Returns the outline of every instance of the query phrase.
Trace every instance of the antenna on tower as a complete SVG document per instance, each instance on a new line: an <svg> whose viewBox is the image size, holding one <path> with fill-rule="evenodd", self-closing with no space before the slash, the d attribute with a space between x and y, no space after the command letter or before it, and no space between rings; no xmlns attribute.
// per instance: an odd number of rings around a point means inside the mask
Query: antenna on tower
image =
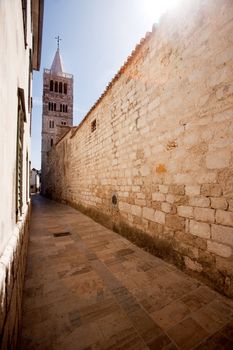
<svg viewBox="0 0 233 350"><path fill-rule="evenodd" d="M59 35L56 37L55 38L57 41L57 49L59 50L60 41L62 40Z"/></svg>

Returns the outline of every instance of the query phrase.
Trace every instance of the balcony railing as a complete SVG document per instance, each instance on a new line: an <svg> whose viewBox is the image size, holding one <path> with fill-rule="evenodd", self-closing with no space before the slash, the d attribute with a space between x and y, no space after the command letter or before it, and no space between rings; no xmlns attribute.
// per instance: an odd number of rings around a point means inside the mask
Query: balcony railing
<svg viewBox="0 0 233 350"><path fill-rule="evenodd" d="M73 75L71 74L65 73L61 72L63 73L56 73L56 76L58 76L66 78L71 78L69 79L73 78ZM44 73L49 74L53 74L50 72L52 71L48 69L44 69Z"/></svg>

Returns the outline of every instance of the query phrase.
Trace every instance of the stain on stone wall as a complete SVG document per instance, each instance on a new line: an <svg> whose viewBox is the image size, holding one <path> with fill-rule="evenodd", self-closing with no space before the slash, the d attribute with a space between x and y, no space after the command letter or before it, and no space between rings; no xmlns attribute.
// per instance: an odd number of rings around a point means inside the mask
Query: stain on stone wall
<svg viewBox="0 0 233 350"><path fill-rule="evenodd" d="M233 44L232 40L233 24L233 3L229 0L193 0L182 2L182 6L164 16L162 22L141 42L79 126L69 131L49 154L46 177L47 181L47 195L85 209L89 215L102 217L103 224L107 224L121 232L121 227L130 227L134 233L140 232L153 239L153 242L166 242L166 254L175 256L178 262L189 271L207 278L220 290L226 294L233 296L233 164L232 160L233 148ZM96 119L96 128L92 133L91 122ZM117 199L117 205L112 205L113 192Z"/></svg>

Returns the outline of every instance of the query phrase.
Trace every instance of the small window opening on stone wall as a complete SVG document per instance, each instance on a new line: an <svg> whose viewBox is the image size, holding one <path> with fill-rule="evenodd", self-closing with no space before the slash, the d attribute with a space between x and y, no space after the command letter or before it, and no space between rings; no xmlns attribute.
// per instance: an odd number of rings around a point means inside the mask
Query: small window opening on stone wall
<svg viewBox="0 0 233 350"><path fill-rule="evenodd" d="M68 84L64 83L64 94L67 94L67 85Z"/></svg>
<svg viewBox="0 0 233 350"><path fill-rule="evenodd" d="M117 202L117 198L116 194L113 194L112 197L112 205L115 206L116 206L118 201Z"/></svg>
<svg viewBox="0 0 233 350"><path fill-rule="evenodd" d="M96 129L96 119L94 119L91 123L91 132L94 132Z"/></svg>
<svg viewBox="0 0 233 350"><path fill-rule="evenodd" d="M62 93L62 82L59 82L59 93Z"/></svg>
<svg viewBox="0 0 233 350"><path fill-rule="evenodd" d="M51 137L51 139L50 143L52 148L53 145L53 139Z"/></svg>
<svg viewBox="0 0 233 350"><path fill-rule="evenodd" d="M50 119L49 126L50 128L54 128L54 121L51 121Z"/></svg>

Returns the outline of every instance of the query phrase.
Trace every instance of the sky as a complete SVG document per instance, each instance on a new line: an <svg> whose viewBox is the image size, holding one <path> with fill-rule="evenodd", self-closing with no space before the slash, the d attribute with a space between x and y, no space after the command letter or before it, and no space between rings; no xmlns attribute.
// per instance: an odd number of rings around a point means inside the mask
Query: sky
<svg viewBox="0 0 233 350"><path fill-rule="evenodd" d="M62 40L60 44L60 52L62 59L64 72L74 74L74 125L78 125L101 94L135 47L145 35L147 31L151 31L153 23L158 23L160 14L171 4L176 0L55 0L45 0L42 47L41 68L39 72L34 72L33 79L33 104L32 127L32 168L41 169L41 137L43 73L44 68L50 69L57 47L55 38L58 34Z"/></svg>

